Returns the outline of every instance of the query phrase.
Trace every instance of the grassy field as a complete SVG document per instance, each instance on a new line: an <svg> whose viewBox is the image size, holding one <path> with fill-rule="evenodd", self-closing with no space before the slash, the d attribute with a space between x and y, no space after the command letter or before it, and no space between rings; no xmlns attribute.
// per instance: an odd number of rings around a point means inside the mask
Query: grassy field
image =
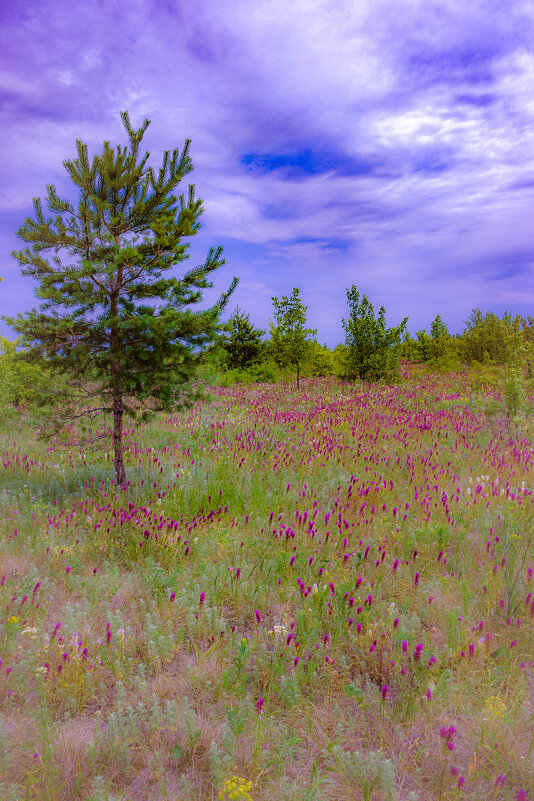
<svg viewBox="0 0 534 801"><path fill-rule="evenodd" d="M191 409L126 431L128 487L113 486L111 453L82 454L73 429L61 448L38 440L31 420L17 417L0 429L0 798L4 801L148 799L178 801L301 801L479 799L534 800L534 419L528 413L511 425L497 394L466 376L411 375L397 386L340 384L328 379L305 381L299 393L289 385L218 388Z"/></svg>

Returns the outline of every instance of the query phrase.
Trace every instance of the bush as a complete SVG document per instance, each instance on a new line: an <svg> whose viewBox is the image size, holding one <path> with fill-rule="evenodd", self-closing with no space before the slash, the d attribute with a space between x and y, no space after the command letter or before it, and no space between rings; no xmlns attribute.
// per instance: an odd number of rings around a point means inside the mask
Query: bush
<svg viewBox="0 0 534 801"><path fill-rule="evenodd" d="M278 382L281 378L280 370L273 362L269 361L249 366L248 368L226 370L220 377L220 382L221 386L229 387L237 383L245 384L258 383L264 383L273 384Z"/></svg>
<svg viewBox="0 0 534 801"><path fill-rule="evenodd" d="M55 380L45 366L20 360L23 353L20 346L20 340L13 341L0 336L0 408L5 413L10 406L14 407L30 405L40 405L52 390Z"/></svg>
<svg viewBox="0 0 534 801"><path fill-rule="evenodd" d="M314 377L321 377L332 376L334 373L334 355L326 346L322 346L316 342L310 343L310 353L305 368L306 375Z"/></svg>

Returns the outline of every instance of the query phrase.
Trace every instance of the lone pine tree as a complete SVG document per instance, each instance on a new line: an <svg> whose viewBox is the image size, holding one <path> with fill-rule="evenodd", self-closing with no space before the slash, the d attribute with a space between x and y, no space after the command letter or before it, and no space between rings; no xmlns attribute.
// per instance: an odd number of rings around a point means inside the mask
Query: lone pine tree
<svg viewBox="0 0 534 801"><path fill-rule="evenodd" d="M138 130L133 129L127 111L120 114L130 143L112 148L107 140L100 155L89 158L87 145L77 139L77 159L62 162L79 195L77 205L59 197L54 185L47 185L46 206L53 216L45 216L41 199L33 199L34 218L29 217L16 233L29 247L12 253L22 267L21 272L39 281L40 309L6 320L21 335L30 359L45 359L50 368L68 376L85 404L77 407L76 416L111 413L115 471L118 484L126 482L123 452L123 414L173 409L186 402L191 393L187 386L203 353L218 329L220 314L238 281L234 278L229 288L210 309L192 311L189 307L201 301L203 289L213 286L207 277L224 264L221 247L210 248L205 263L186 272L179 278L165 275L176 265L189 257L183 239L197 234L203 201L195 198L195 187L189 184L188 200L174 194L179 183L193 168L189 155L190 139L181 150L165 151L158 172L148 165L149 153L140 154L140 145L150 121L146 119Z"/></svg>

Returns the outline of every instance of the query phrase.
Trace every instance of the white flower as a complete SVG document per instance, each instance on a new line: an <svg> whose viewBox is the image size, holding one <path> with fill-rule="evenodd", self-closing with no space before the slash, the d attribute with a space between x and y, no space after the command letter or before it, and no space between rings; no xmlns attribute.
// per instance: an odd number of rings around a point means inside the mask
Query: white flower
<svg viewBox="0 0 534 801"><path fill-rule="evenodd" d="M269 631L269 634L271 634L275 636L275 637L286 636L287 632L287 628L285 626L281 625L275 625L272 627L274 628Z"/></svg>

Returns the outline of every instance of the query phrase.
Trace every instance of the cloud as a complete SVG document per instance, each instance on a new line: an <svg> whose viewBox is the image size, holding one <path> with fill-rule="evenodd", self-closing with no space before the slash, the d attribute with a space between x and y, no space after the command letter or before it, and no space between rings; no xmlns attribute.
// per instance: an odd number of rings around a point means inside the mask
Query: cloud
<svg viewBox="0 0 534 801"><path fill-rule="evenodd" d="M238 292L240 305L258 314L257 324L266 327L271 297L299 286L323 338L338 341L346 287L355 282L378 305L384 302L393 322L410 313L410 328L427 326L439 310L454 331L477 304L498 308L507 303L526 314L531 300L525 287L532 277L534 176L534 52L534 10L528 0L381 0L358 4L336 0L270 0L256 4L239 0L228 3L140 0L78 4L60 0L7 0L0 37L0 152L5 174L0 194L0 231L5 255L12 245L16 211L22 220L30 210L30 200L53 181L61 192L70 191L60 162L73 155L75 138L82 137L94 151L106 139L124 142L118 111L128 107L135 125L147 116L154 120L145 138L155 162L163 149L178 146L191 137L195 172L190 176L205 204L202 232L190 250L198 262L210 244L223 242L228 263L219 285L234 271L243 276ZM17 287L16 265L3 255L0 271L5 277L0 304L9 279ZM21 310L28 293L20 288Z"/></svg>

